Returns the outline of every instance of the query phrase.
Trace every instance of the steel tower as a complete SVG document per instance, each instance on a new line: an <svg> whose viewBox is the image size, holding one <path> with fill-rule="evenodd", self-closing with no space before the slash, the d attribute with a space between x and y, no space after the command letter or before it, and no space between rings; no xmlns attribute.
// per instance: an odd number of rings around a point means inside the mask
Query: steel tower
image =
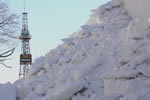
<svg viewBox="0 0 150 100"><path fill-rule="evenodd" d="M27 14L24 10L24 13L22 13L22 27L21 36L20 34L19 38L21 41L21 48L20 61L20 65L19 78L24 78L28 72L30 65L31 67L32 61L32 56L30 52L30 48L29 41L31 38L28 28L28 23Z"/></svg>

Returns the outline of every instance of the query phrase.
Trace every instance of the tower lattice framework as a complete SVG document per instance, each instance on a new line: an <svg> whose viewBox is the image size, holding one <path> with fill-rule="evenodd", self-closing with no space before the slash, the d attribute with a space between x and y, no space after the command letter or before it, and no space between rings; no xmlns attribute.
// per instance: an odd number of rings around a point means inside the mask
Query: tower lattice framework
<svg viewBox="0 0 150 100"><path fill-rule="evenodd" d="M29 41L31 38L28 28L28 24L27 13L25 12L23 13L22 14L22 27L21 36L20 34L19 38L21 41L21 48L20 61L20 65L19 78L24 78L28 72L30 65L31 67L32 61L32 56L30 52L30 46Z"/></svg>

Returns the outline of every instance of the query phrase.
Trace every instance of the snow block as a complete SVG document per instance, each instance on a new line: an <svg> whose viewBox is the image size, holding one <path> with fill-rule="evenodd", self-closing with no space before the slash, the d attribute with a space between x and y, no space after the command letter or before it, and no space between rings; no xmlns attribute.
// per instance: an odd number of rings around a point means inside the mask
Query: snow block
<svg viewBox="0 0 150 100"><path fill-rule="evenodd" d="M133 18L138 18L138 21L136 23L137 28L136 28L138 33L138 31L142 32L144 30L150 25L149 21L150 15L150 11L149 13L150 8L149 3L150 5L150 0L123 0L125 8L127 9L129 15ZM136 4L136 8L135 6Z"/></svg>
<svg viewBox="0 0 150 100"><path fill-rule="evenodd" d="M133 80L117 79L119 80L113 79L108 79L104 80L104 95L106 96L110 96L116 94L126 95L133 92L137 90L137 81Z"/></svg>

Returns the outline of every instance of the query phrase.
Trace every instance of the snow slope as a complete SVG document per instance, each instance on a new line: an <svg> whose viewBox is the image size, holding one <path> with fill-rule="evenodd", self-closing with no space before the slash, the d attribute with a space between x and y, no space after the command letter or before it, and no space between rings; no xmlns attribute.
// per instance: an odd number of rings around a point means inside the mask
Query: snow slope
<svg viewBox="0 0 150 100"><path fill-rule="evenodd" d="M143 10L140 10L140 7L145 7L146 11L150 11L147 4L150 1L144 0L136 2L136 0L112 0L106 4L97 8L98 9L93 10L89 20L86 25L83 25L79 31L74 33L69 37L65 39L61 39L64 43L58 46L56 49L52 50L43 57L39 57L34 63L29 72L28 76L23 80L19 80L14 83L17 89L17 100L150 100L150 30L148 22L144 22L144 28L139 27L138 20L144 20L149 17L146 13L143 19L142 14ZM141 6L137 6L137 9L132 9L135 4L144 4Z"/></svg>

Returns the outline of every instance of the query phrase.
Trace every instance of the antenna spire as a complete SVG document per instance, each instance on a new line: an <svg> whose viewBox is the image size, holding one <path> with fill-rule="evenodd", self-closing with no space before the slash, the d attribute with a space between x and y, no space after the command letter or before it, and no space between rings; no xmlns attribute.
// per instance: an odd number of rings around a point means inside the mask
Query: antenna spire
<svg viewBox="0 0 150 100"><path fill-rule="evenodd" d="M26 1L24 0L24 13L26 9Z"/></svg>
<svg viewBox="0 0 150 100"><path fill-rule="evenodd" d="M28 28L28 25L27 12L25 12L25 0L23 0L24 2L24 12L22 14L22 27L21 36L20 34L19 38L21 41L21 47L20 62L20 67L19 74L19 78L25 78L25 77L28 72L30 65L31 67L32 61L32 56L30 52L30 46L29 41L31 38Z"/></svg>

